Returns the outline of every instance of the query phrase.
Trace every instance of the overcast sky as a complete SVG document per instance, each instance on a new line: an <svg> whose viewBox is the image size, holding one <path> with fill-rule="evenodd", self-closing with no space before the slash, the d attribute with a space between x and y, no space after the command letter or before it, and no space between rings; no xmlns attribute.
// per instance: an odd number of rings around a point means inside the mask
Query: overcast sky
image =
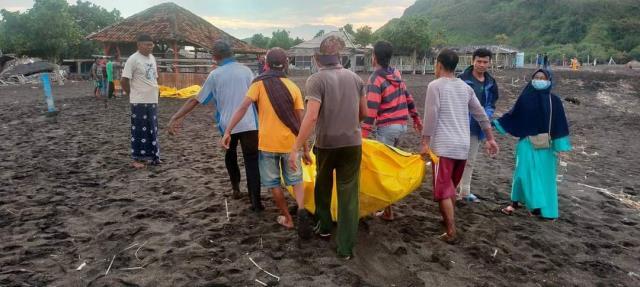
<svg viewBox="0 0 640 287"><path fill-rule="evenodd" d="M376 29L391 19L400 17L405 9L416 1L414 0L327 0L323 1L279 0L266 1L256 0L216 0L208 1L186 0L176 0L175 3L191 11L238 38L245 38L259 32L268 34L277 28L284 28L291 31L293 35L309 39L320 29L343 26L345 24L350 23L357 27L364 25L368 25ZM94 0L93 2L109 10L116 9L120 11L123 17L127 17L159 3L168 2L157 0ZM33 4L33 0L0 0L0 9L6 9L12 11L29 9ZM68 1L75 4L75 0Z"/></svg>

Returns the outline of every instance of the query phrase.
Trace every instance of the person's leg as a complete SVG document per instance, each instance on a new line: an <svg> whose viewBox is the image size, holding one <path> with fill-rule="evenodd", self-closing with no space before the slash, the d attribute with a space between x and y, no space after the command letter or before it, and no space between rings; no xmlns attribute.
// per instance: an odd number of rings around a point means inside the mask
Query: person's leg
<svg viewBox="0 0 640 287"><path fill-rule="evenodd" d="M242 150L244 162L247 181L247 187L253 211L259 211L265 208L261 204L260 183L259 160L258 140L259 142L258 131L249 131L241 133L240 138L240 142Z"/></svg>
<svg viewBox="0 0 640 287"><path fill-rule="evenodd" d="M454 213L455 187L453 175L454 175L454 170L456 166L456 160L451 159L444 157L440 157L438 164L434 165L433 172L434 173L433 182L434 199L439 203L439 208L445 224L446 232L446 236L449 240L455 238L456 233L455 228ZM455 171L458 175L457 182L462 174L462 170L459 168ZM463 160L459 165L464 166Z"/></svg>
<svg viewBox="0 0 640 287"><path fill-rule="evenodd" d="M149 125L150 133L151 146L152 158L152 164L161 164L160 155L160 144L158 139L159 137L158 123L157 110L157 104L152 104L147 114L149 119L150 127Z"/></svg>
<svg viewBox="0 0 640 287"><path fill-rule="evenodd" d="M145 166L144 162L140 160L141 154L142 144L140 136L140 131L142 126L139 120L142 116L141 104L131 104L131 139L130 137L131 145L131 156L133 160L132 166L137 169L144 168Z"/></svg>
<svg viewBox="0 0 640 287"><path fill-rule="evenodd" d="M113 81L109 81L108 88L108 98L113 98L114 96L114 90L115 86Z"/></svg>
<svg viewBox="0 0 640 287"><path fill-rule="evenodd" d="M278 218L278 223L288 228L293 228L293 221L289 212L288 209L287 203L281 188L281 183L280 154L262 151L259 151L259 161L260 179L262 186L268 189L272 193L274 202L281 214Z"/></svg>
<svg viewBox="0 0 640 287"><path fill-rule="evenodd" d="M304 187L302 169L302 162L301 158L302 156L299 152L297 159L297 168L295 172L288 162L288 154L281 154L280 161L280 165L282 168L282 175L286 186L292 186L298 208L299 209L304 209L304 199L305 201Z"/></svg>
<svg viewBox="0 0 640 287"><path fill-rule="evenodd" d="M470 196L471 194L470 190L473 170L476 163L476 159L479 148L481 142L477 136L472 135L470 138L470 147L466 164L462 178L461 182L458 188L459 192L459 199L464 199Z"/></svg>
<svg viewBox="0 0 640 287"><path fill-rule="evenodd" d="M297 228L299 237L303 239L307 239L311 237L312 233L312 224L310 215L304 206L305 199L305 195L303 178L301 154L298 154L297 163L296 161L297 168L295 172L288 162L288 154L281 154L280 165L282 168L282 173L285 185L292 186L298 208L297 211Z"/></svg>
<svg viewBox="0 0 640 287"><path fill-rule="evenodd" d="M399 143L400 138L402 134L406 133L407 127L406 125L395 124L387 126L378 127L376 131L376 140L381 142L387 145L396 147ZM382 213L383 214L379 214L382 219L390 221L394 220L394 216L393 212L392 205L387 206Z"/></svg>
<svg viewBox="0 0 640 287"><path fill-rule="evenodd" d="M237 134L232 134L230 141L229 149L226 150L225 155L225 166L228 172L230 179L232 188L233 196L238 198L240 195L239 185L241 178L241 176L237 160L237 147L239 138Z"/></svg>
<svg viewBox="0 0 640 287"><path fill-rule="evenodd" d="M318 234L328 234L331 232L332 224L332 220L330 208L331 208L331 201L333 185L334 155L334 150L330 149L316 149L316 159L317 171L314 192L314 196L316 207L316 217L318 220Z"/></svg>
<svg viewBox="0 0 640 287"><path fill-rule="evenodd" d="M445 224L446 232L447 236L451 238L455 238L456 234L455 226L454 211L454 198L448 198L439 201L439 208Z"/></svg>
<svg viewBox="0 0 640 287"><path fill-rule="evenodd" d="M336 173L338 204L338 226L337 235L338 255L342 257L349 257L353 255L353 248L356 242L359 220L359 202L360 180L360 167L362 156L362 149L360 145L355 147L347 147L338 149L337 158L342 159L336 165Z"/></svg>

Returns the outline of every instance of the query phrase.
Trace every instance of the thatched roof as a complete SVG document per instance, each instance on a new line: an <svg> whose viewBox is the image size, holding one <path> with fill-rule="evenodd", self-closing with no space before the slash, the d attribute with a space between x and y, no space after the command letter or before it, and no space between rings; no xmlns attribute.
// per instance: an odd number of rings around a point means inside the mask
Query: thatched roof
<svg viewBox="0 0 640 287"><path fill-rule="evenodd" d="M131 16L117 23L107 27L86 37L87 39L100 42L117 43L131 43L136 42L137 35L141 33L147 33L156 41L164 41L169 43L176 41L182 45L192 45L208 49L211 49L214 41L220 39L225 39L231 43L233 48L236 53L265 53L264 49L258 48L250 45L232 36L221 30L202 18L183 8L172 2L157 5Z"/></svg>

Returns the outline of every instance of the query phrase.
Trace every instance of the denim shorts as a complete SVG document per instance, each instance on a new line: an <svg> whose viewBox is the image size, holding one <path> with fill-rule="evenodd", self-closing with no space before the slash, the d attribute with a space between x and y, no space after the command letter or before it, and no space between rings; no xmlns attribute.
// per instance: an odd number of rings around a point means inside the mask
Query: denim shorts
<svg viewBox="0 0 640 287"><path fill-rule="evenodd" d="M375 139L387 145L392 146L397 146L399 142L400 137L407 132L407 125L397 124L394 124L386 126L378 127L375 133Z"/></svg>
<svg viewBox="0 0 640 287"><path fill-rule="evenodd" d="M303 179L301 161L301 154L298 155L297 162L298 167L296 171L293 171L288 164L288 153L275 153L260 151L259 160L259 169L261 181L261 186L265 188L271 188L280 187L283 181L286 186L292 186L301 183Z"/></svg>

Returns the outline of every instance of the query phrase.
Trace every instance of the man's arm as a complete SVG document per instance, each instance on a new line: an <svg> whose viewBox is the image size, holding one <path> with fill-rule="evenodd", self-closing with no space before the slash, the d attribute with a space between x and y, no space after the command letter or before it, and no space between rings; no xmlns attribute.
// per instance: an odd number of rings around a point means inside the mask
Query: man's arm
<svg viewBox="0 0 640 287"><path fill-rule="evenodd" d="M472 116L479 124L485 134L487 138L485 145L485 148L489 155L494 156L499 152L499 148L496 142L489 119L485 112L483 107L472 92L470 95L469 107L469 111Z"/></svg>
<svg viewBox="0 0 640 287"><path fill-rule="evenodd" d="M423 128L422 122L416 107L415 102L411 94L406 89L406 85L405 87L405 91L407 102L407 107L410 115L413 121L413 126L415 130L417 133L421 133Z"/></svg>
<svg viewBox="0 0 640 287"><path fill-rule="evenodd" d="M366 138L373 129L373 126L377 117L380 103L381 103L381 90L380 86L376 85L375 82L370 82L367 86L366 102L367 108L367 113L361 126L362 130L362 137Z"/></svg>
<svg viewBox="0 0 640 287"><path fill-rule="evenodd" d="M126 77L122 77L121 80L121 86L123 90L124 90L127 95L130 95L130 79Z"/></svg>
<svg viewBox="0 0 640 287"><path fill-rule="evenodd" d="M308 139L315 128L318 119L321 102L310 98L307 102L307 107L306 112L302 121L299 133L296 138L294 146L289 156L289 165L297 170L296 162L297 156L297 152L301 148L305 146Z"/></svg>
<svg viewBox="0 0 640 287"><path fill-rule="evenodd" d="M366 95L362 95L360 98L359 115L359 120L362 121L367 117L367 109L368 111L367 104L367 100Z"/></svg>
<svg viewBox="0 0 640 287"><path fill-rule="evenodd" d="M309 147L306 140L303 143L303 159L306 164L311 164L311 158L309 152ZM301 121L301 124L304 118L304 110L302 109L298 109L294 112L296 112L296 115L300 123Z"/></svg>
<svg viewBox="0 0 640 287"><path fill-rule="evenodd" d="M246 113L253 102L249 97L245 97L243 101L238 108L234 113L229 123L226 128L225 132L221 141L221 143L227 150L229 147L231 136L231 132L235 127L242 119Z"/></svg>
<svg viewBox="0 0 640 287"><path fill-rule="evenodd" d="M172 135L176 135L181 127L184 117L188 114L199 104L198 100L194 98L189 98L185 103L171 118L168 125L169 127L169 133Z"/></svg>
<svg viewBox="0 0 640 287"><path fill-rule="evenodd" d="M494 80L494 86L492 87L493 95L492 101L491 105L494 110L496 109L496 102L498 101L499 97L499 90L498 86L497 81Z"/></svg>
<svg viewBox="0 0 640 287"><path fill-rule="evenodd" d="M439 97L436 88L432 85L428 85L425 101L424 113L424 126L422 132L421 149L420 153L424 156L429 155L430 147L430 142L431 138L435 132L436 127L438 119L439 101Z"/></svg>

